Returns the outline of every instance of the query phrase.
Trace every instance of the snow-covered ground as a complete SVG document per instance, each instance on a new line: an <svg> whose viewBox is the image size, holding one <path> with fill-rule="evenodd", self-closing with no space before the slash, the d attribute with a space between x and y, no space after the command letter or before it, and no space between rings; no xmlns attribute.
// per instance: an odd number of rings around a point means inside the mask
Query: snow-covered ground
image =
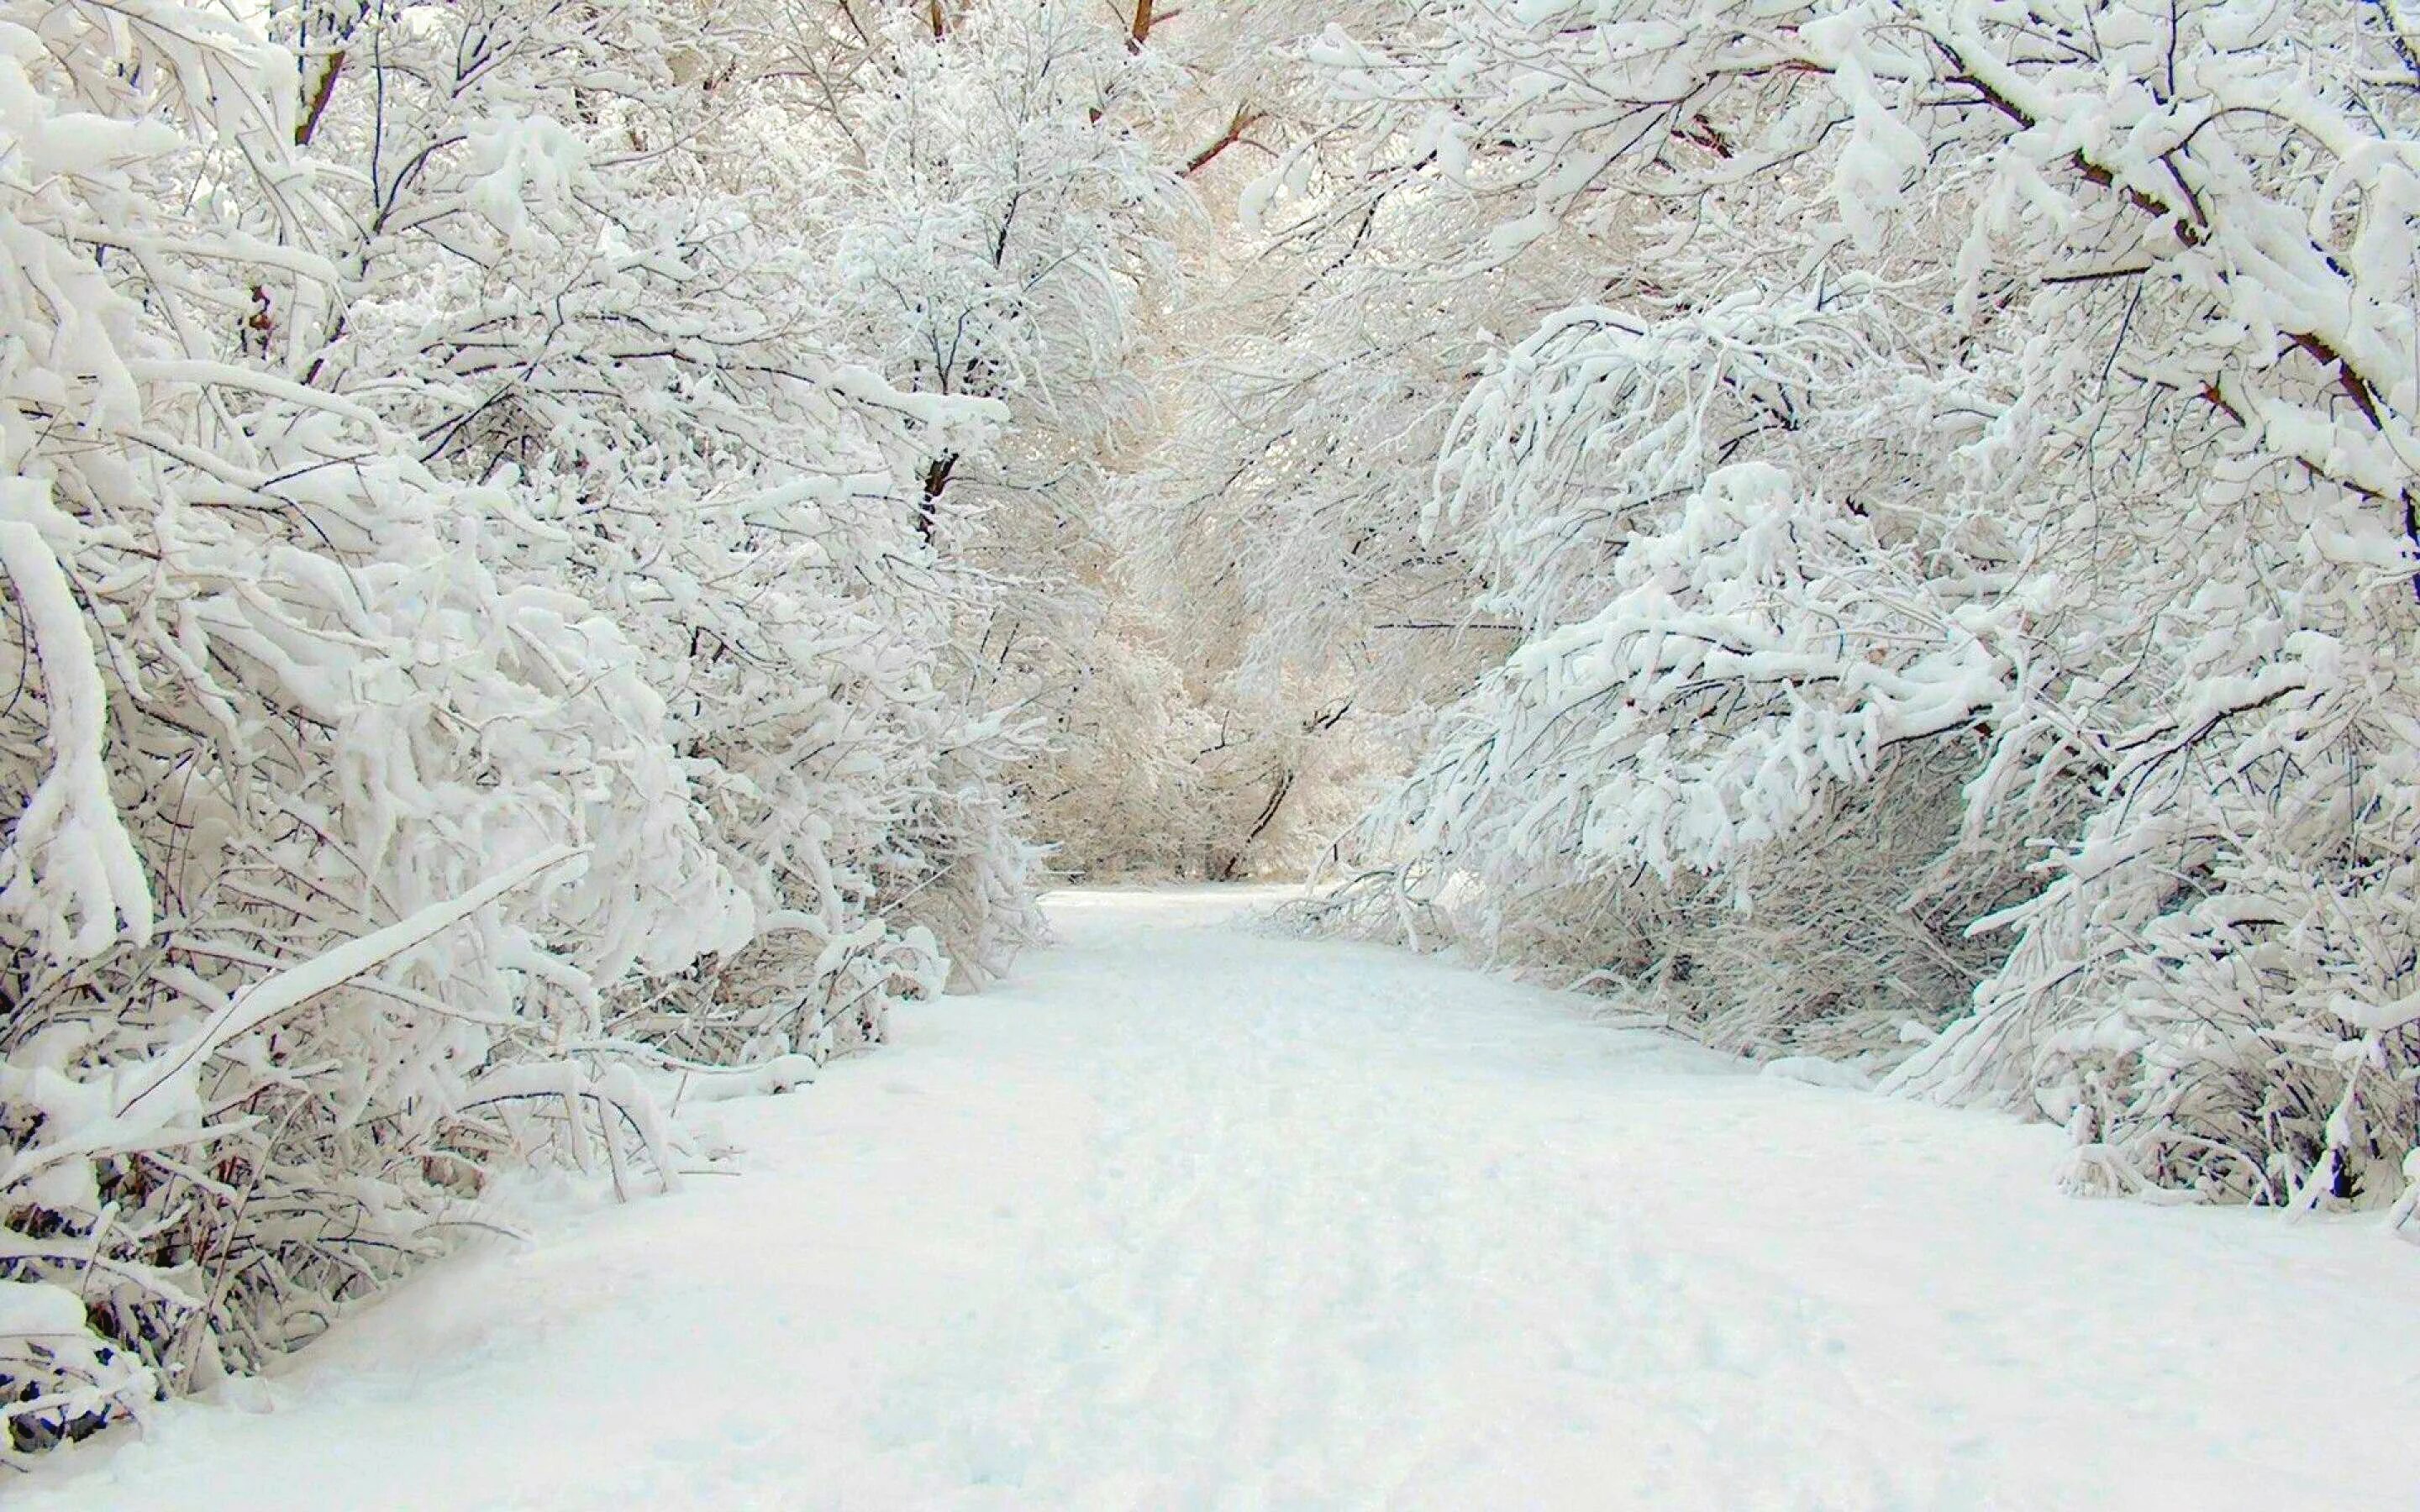
<svg viewBox="0 0 2420 1512"><path fill-rule="evenodd" d="M1266 938L1229 927L1247 893L1171 890L1061 893L1050 906L1063 947L1031 958L1013 986L914 1011L892 1050L839 1065L804 1093L725 1109L747 1172L632 1205L557 1212L534 1245L494 1244L437 1268L339 1330L249 1402L171 1407L143 1441L82 1446L6 1495L11 1508L269 1509L1419 1506L2373 1508L2413 1505L2420 1362L2420 1253L2365 1225L2073 1200L2055 1191L2055 1131L1754 1075L1666 1037L1588 1025L1570 1000L1380 949Z"/></svg>

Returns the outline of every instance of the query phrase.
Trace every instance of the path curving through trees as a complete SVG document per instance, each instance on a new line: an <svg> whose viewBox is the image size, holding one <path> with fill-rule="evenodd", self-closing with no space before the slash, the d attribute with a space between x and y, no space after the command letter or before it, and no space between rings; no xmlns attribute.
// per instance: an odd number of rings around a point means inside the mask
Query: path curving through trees
<svg viewBox="0 0 2420 1512"><path fill-rule="evenodd" d="M2060 1196L2056 1131L1766 1077L1664 1036L1590 1024L1575 1001L1384 949L1277 938L1243 927L1249 891L1062 892L1049 905L1061 940L1002 989L904 1014L894 1048L834 1066L817 1087L721 1114L745 1172L625 1206L551 1206L533 1243L488 1245L429 1271L239 1399L171 1405L145 1439L78 1446L8 1493L11 1507L174 1509L1569 1506L1911 1508L2389 1506L2410 1496L2409 1443L2348 1425L2410 1423L2420 1409L2420 1313L2347 1304L2411 1293L2412 1254L2368 1221L2289 1224L2246 1211L2174 1211Z"/></svg>

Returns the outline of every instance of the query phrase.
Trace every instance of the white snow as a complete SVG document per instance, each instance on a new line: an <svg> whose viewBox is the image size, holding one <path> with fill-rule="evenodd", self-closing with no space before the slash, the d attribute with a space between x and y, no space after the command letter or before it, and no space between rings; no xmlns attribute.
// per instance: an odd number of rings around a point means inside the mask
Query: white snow
<svg viewBox="0 0 2420 1512"><path fill-rule="evenodd" d="M2412 1291L2420 1258L2368 1220L2346 1223L2071 1199L2054 1189L2062 1135L2045 1128L1758 1075L1663 1035L1589 1024L1575 1000L1382 949L1274 938L1232 927L1249 892L1061 893L1049 909L1063 941L1001 989L902 1013L896 1047L834 1066L811 1089L714 1108L747 1152L744 1175L625 1205L555 1211L534 1244L489 1243L433 1270L346 1324L266 1387L163 1409L142 1441L80 1445L9 1490L12 1508L704 1508L937 1506L2388 1507L2412 1499L2408 1426L2420 1415L2420 1308L2377 1305Z"/></svg>

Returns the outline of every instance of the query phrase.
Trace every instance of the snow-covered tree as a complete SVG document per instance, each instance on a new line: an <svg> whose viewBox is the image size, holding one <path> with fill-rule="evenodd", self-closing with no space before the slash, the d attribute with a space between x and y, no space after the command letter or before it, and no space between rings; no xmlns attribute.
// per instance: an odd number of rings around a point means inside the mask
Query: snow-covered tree
<svg viewBox="0 0 2420 1512"><path fill-rule="evenodd" d="M1150 7L1122 15L1061 0L990 0L935 12L892 11L870 32L878 48L854 103L841 109L852 167L839 271L852 325L892 382L920 394L971 395L1002 403L1009 419L984 456L938 449L926 463L918 522L949 570L978 577L986 593L966 595L950 678L959 697L1032 720L1046 747L1016 774L1059 868L1088 872L1182 871L1200 864L1202 789L1192 758L1215 739L1175 659L1167 626L1140 598L1124 563L1116 503L1159 424L1149 369L1175 297L1174 250L1199 228L1178 155L1201 130L1186 61L1195 49L1171 46Z"/></svg>
<svg viewBox="0 0 2420 1512"><path fill-rule="evenodd" d="M237 22L197 8L25 4L0 14L12 150L0 169L0 230L8 247L5 564L21 688L0 733L20 807L0 862L10 1009L1 1037L0 1370L16 1449L30 1449L311 1337L346 1304L477 1222L489 1169L531 1155L609 1165L616 1181L675 1180L682 1137L658 1115L651 1082L697 1097L799 1079L957 966L992 969L1023 927L1028 853L1001 770L1031 748L1015 722L940 686L968 594L915 527L923 465L941 449L978 456L1005 416L995 400L904 391L851 357L823 254L747 193L778 162L780 90L751 72L761 18L633 4L296 7Z"/></svg>
<svg viewBox="0 0 2420 1512"><path fill-rule="evenodd" d="M1272 186L1306 206L1401 204L1433 227L1471 216L1484 235L1386 240L1403 299L1516 276L1551 244L1571 286L1473 382L1445 435L1427 507L1392 516L1390 544L1465 560L1484 584L1463 619L1511 625L1524 644L1459 705L1372 838L1405 860L1412 899L1459 900L1466 921L1580 970L1681 992L1683 1011L1726 1043L1813 1044L1894 1065L1902 1088L2033 1106L2075 1133L2079 1180L2277 1202L2393 1201L2415 1134L2412 724L2412 68L2394 17L2362 8L1947 3L1700 8L1455 0L1312 49L1337 100L1325 156Z"/></svg>

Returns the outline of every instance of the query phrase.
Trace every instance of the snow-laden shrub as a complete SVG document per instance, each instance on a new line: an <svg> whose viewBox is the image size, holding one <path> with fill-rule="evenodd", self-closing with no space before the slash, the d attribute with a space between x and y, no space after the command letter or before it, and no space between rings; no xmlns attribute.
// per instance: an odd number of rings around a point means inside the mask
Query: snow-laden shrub
<svg viewBox="0 0 2420 1512"><path fill-rule="evenodd" d="M1016 807L999 774L1031 749L1025 727L935 685L973 579L938 579L917 525L918 474L937 449L979 451L1000 414L984 401L908 394L820 346L811 261L739 201L716 156L745 142L706 98L732 78L710 30L676 54L643 5L274 8L267 35L196 6L0 4L0 536L13 699L0 712L0 779L17 806L0 857L0 1386L12 1457L309 1339L343 1306L484 1221L481 1196L500 1162L562 1158L632 1185L673 1182L685 1156L650 1084L698 1095L800 1079L820 1057L879 1034L888 1006L998 964L1030 919Z"/></svg>
<svg viewBox="0 0 2420 1512"><path fill-rule="evenodd" d="M1474 889L1449 933L1480 943L1503 961L1562 963L1573 988L1611 993L1717 1048L1764 1058L1813 1055L1887 1068L1960 1011L1975 983L2005 956L2005 941L1966 936L1965 923L2014 894L2023 877L1959 841L1961 783L1971 768L1954 747L1926 746L1892 755L1869 783L1832 791L1797 830L1797 844L1764 847L1716 875L1679 868L1668 879L1642 870L1567 883L1561 895L1537 896L1538 877Z"/></svg>
<svg viewBox="0 0 2420 1512"><path fill-rule="evenodd" d="M1312 222L1362 203L1410 206L1382 254L1426 278L1514 284L1528 248L1580 239L1601 255L1474 384L1444 445L1431 507L1397 535L1471 563L1484 586L1463 619L1515 625L1525 644L1440 717L1429 755L1367 837L1420 900L1561 964L1661 986L1688 959L1681 1015L1725 1043L1902 1058L1897 1088L2033 1109L2074 1131L2080 1182L2271 1202L2393 1204L2414 1141L2416 721L2412 219L2420 195L2409 49L2385 11L2325 7L1836 4L1703 8L1435 0L1369 42L1331 34L1311 50L1339 100L1334 141L1275 184ZM1916 921L1941 949L1937 973L1910 975L1893 956ZM1700 949L1724 906L1748 949ZM1473 216L1495 226L1484 242L1432 233Z"/></svg>

